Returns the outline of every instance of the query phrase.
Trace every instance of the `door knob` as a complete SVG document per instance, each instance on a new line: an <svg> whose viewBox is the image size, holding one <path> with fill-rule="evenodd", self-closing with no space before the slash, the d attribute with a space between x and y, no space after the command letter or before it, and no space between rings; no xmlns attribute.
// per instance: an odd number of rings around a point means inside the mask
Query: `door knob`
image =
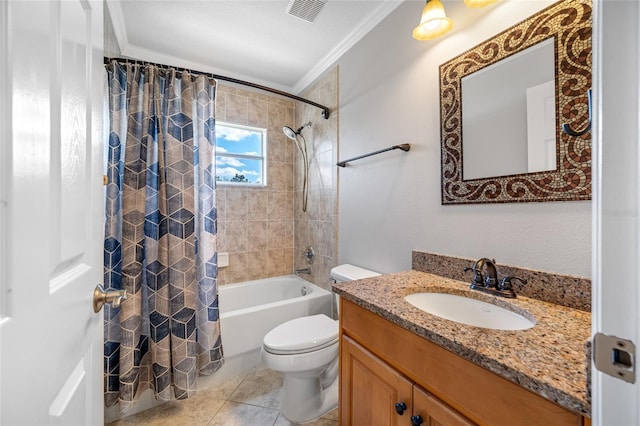
<svg viewBox="0 0 640 426"><path fill-rule="evenodd" d="M105 291L104 287L99 283L94 290L93 295L93 308L96 313L100 311L105 303L110 303L113 308L118 308L123 300L127 299L127 294L126 290L119 290Z"/></svg>

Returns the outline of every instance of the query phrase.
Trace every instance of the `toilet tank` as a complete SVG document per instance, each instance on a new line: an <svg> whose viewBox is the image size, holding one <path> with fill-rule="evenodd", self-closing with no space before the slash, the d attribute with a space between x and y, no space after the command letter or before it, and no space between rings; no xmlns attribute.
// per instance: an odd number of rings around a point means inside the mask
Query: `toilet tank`
<svg viewBox="0 0 640 426"><path fill-rule="evenodd" d="M342 264L331 269L331 278L336 282L344 282L367 278L374 277L382 274L350 264ZM333 315L334 319L338 318L340 298L338 294L334 294Z"/></svg>
<svg viewBox="0 0 640 426"><path fill-rule="evenodd" d="M331 273L331 278L337 282L343 282L356 280L361 279L368 278L381 275L380 273L349 264L343 264L332 268Z"/></svg>

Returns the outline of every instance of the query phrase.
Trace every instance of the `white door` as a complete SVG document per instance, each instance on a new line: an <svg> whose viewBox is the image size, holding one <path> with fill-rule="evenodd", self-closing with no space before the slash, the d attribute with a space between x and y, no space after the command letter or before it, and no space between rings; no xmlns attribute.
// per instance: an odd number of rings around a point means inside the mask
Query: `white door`
<svg viewBox="0 0 640 426"><path fill-rule="evenodd" d="M102 279L101 235L102 201L102 111L104 99L102 60L102 2L92 0L66 0L38 1L2 0L0 4L0 134L2 139L0 155L0 336L0 424L5 425L94 425L103 423L102 382L102 314L94 314L92 307L92 290Z"/></svg>
<svg viewBox="0 0 640 426"><path fill-rule="evenodd" d="M593 248L593 332L630 340L640 348L640 200L640 150L639 146L640 112L640 3L636 1L608 0L595 0L594 5L594 116L593 145L594 149ZM592 369L592 416L594 425L612 425L619 426L640 425L640 369L635 365L635 383L630 383ZM627 373L634 369L624 366L634 363L627 359L621 363ZM602 360L611 362L611 350ZM638 363L638 352L634 361Z"/></svg>
<svg viewBox="0 0 640 426"><path fill-rule="evenodd" d="M551 81L535 86L531 87L526 90L527 133L527 152L528 172L536 172L556 169L556 133L555 110L555 81Z"/></svg>

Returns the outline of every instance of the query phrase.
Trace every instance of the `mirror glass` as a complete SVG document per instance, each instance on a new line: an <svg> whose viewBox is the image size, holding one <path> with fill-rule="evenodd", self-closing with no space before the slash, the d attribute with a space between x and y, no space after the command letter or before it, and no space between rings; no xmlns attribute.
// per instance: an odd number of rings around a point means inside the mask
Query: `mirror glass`
<svg viewBox="0 0 640 426"><path fill-rule="evenodd" d="M442 204L492 203L585 200L591 199L591 132L572 136L561 131L563 123L578 131L584 129L590 124L588 92L591 86L591 57L592 9L590 0L561 0L445 63L440 66L441 170Z"/></svg>
<svg viewBox="0 0 640 426"><path fill-rule="evenodd" d="M555 82L554 39L548 39L462 78L462 119L464 180L518 174L556 169Z"/></svg>

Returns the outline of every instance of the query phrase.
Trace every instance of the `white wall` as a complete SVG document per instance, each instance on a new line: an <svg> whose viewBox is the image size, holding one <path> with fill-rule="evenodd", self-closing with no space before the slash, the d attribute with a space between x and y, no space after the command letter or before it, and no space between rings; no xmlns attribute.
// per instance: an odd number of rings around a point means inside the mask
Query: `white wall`
<svg viewBox="0 0 640 426"><path fill-rule="evenodd" d="M424 2L411 0L405 2L338 61L340 94L339 159L345 159L400 143L412 143L411 152L393 151L353 163L339 170L339 260L383 272L410 269L412 249L470 258L491 257L499 263L590 278L591 242L591 202L555 202L442 206L440 202L440 150L438 66L490 37L553 3L541 0L505 0L484 9L467 9L461 1L444 1L448 14L455 22L453 31L438 40L419 42L412 39L411 32L418 22Z"/></svg>

